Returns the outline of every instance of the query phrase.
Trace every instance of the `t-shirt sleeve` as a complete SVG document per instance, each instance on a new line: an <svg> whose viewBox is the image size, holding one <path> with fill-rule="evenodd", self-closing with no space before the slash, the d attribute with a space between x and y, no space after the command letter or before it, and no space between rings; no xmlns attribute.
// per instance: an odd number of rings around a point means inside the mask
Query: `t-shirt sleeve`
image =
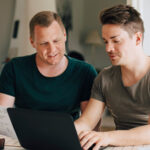
<svg viewBox="0 0 150 150"><path fill-rule="evenodd" d="M105 102L105 100L102 89L102 73L98 73L100 74L95 78L92 88L91 93L91 98L93 98L103 102Z"/></svg>
<svg viewBox="0 0 150 150"><path fill-rule="evenodd" d="M88 70L85 75L85 79L84 86L82 90L82 101L86 101L89 100L91 93L91 91L93 83L94 80L97 75L97 70L96 72L95 68L91 65L90 64Z"/></svg>
<svg viewBox="0 0 150 150"><path fill-rule="evenodd" d="M7 63L4 67L1 73L0 78L0 93L9 94L7 95L15 96L15 81L13 67L12 63L11 61Z"/></svg>

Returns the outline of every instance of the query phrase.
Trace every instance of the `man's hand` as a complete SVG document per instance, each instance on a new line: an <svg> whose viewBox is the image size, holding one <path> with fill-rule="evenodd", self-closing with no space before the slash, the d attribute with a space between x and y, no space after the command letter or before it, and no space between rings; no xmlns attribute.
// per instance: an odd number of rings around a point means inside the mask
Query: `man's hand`
<svg viewBox="0 0 150 150"><path fill-rule="evenodd" d="M87 150L94 144L93 150L100 150L98 149L102 146L108 146L110 142L108 141L110 140L109 136L107 132L103 132L87 131L82 131L79 135L79 137L81 145L84 150Z"/></svg>
<svg viewBox="0 0 150 150"><path fill-rule="evenodd" d="M109 146L107 145L116 146L122 146L139 145L145 145L150 144L150 125L146 125L137 127L127 130L117 130L105 132L86 131L84 131L80 132L79 137L81 145L82 146L84 150L86 150L90 147L94 145L93 150L97 150L102 146Z"/></svg>

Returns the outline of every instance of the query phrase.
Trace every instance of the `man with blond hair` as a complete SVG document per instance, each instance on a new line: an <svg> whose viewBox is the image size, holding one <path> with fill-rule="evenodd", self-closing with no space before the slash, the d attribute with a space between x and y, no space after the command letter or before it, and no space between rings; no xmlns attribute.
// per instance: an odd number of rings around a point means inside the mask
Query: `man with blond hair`
<svg viewBox="0 0 150 150"><path fill-rule="evenodd" d="M31 19L30 24L30 41L32 45L36 50L36 53L28 56L18 57L13 59L5 65L0 77L0 105L8 107L13 107L14 103L16 107L28 109L42 110L64 112L71 114L74 120L78 118L81 110L82 111L86 105L88 99L89 99L91 87L94 79L96 75L96 71L91 65L86 63L70 57L65 54L66 31L60 17L56 13L49 11L43 11L38 13Z"/></svg>

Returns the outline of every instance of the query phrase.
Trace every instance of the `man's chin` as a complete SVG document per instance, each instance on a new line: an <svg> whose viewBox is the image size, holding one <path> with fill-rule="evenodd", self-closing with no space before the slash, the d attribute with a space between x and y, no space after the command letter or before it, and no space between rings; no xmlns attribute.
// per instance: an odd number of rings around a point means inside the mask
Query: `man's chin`
<svg viewBox="0 0 150 150"><path fill-rule="evenodd" d="M111 64L114 66L118 66L119 64L119 63L115 61L111 61Z"/></svg>
<svg viewBox="0 0 150 150"><path fill-rule="evenodd" d="M47 64L53 66L59 64L56 62L47 62Z"/></svg>
<svg viewBox="0 0 150 150"><path fill-rule="evenodd" d="M45 63L49 65L56 65L57 63L57 61L47 60L45 60Z"/></svg>

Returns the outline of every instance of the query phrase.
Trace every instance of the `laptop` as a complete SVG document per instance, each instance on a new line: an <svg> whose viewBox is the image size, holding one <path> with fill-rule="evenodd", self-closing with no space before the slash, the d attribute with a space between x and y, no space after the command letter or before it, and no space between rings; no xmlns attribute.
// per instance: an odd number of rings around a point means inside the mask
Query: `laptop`
<svg viewBox="0 0 150 150"><path fill-rule="evenodd" d="M11 121L14 128L19 141L22 147L32 150L82 150L75 128L72 117L69 114L57 112L41 111L17 108L8 108L7 111Z"/></svg>

